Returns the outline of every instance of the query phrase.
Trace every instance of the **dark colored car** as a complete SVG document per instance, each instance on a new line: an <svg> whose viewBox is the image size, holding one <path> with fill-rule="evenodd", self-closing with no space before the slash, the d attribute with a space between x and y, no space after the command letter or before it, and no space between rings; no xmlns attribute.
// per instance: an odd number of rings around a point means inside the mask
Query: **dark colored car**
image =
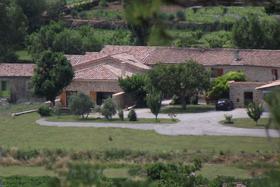
<svg viewBox="0 0 280 187"><path fill-rule="evenodd" d="M231 110L235 107L233 107L233 102L228 99L219 99L216 103L216 110L219 111L217 110L226 111Z"/></svg>

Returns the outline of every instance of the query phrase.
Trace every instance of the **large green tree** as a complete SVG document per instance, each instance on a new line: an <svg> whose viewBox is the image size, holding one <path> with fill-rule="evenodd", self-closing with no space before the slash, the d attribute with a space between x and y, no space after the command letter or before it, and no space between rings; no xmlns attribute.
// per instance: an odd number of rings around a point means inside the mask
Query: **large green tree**
<svg viewBox="0 0 280 187"><path fill-rule="evenodd" d="M174 65L159 65L157 66L149 72L149 77L151 86L160 91L166 96L170 96L175 95L179 97L181 101L182 107L184 110L186 107L187 99L204 91L209 87L210 83L210 75L208 71L204 67L193 60L190 60L185 63Z"/></svg>
<svg viewBox="0 0 280 187"><path fill-rule="evenodd" d="M136 102L136 105L141 107L145 105L145 100L144 102L147 92L146 93L147 80L147 76L144 74L137 74L130 77L120 78L119 80L119 84L122 89L127 93L131 95Z"/></svg>
<svg viewBox="0 0 280 187"><path fill-rule="evenodd" d="M32 78L34 90L34 94L40 97L45 97L49 102L50 100L54 106L55 104L55 99L67 85L69 85L73 78L74 74L72 67L70 63L62 53L57 53L49 51L46 51L42 53L40 58L36 61L36 66L34 74Z"/></svg>
<svg viewBox="0 0 280 187"><path fill-rule="evenodd" d="M44 10L45 12L47 8L46 5L46 0L16 0L17 4L22 8L23 12L28 19L29 31L31 32L39 28L44 22L43 16Z"/></svg>
<svg viewBox="0 0 280 187"><path fill-rule="evenodd" d="M1 0L0 3L0 60L8 61L17 59L14 52L17 47L21 44L22 44L26 35L27 25L26 27L27 21L27 20L20 7L12 0Z"/></svg>

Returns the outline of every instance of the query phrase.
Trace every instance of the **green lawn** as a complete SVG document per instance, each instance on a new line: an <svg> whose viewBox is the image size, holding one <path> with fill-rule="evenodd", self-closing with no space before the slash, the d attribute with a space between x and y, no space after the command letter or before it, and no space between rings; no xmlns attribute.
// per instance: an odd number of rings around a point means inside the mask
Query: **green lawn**
<svg viewBox="0 0 280 187"><path fill-rule="evenodd" d="M137 151L145 151L155 153L160 152L179 151L188 150L188 152L197 152L230 151L233 153L239 153L240 151L255 152L258 150L267 151L276 151L272 144L279 143L277 139L273 139L269 141L265 138L239 137L224 137L220 136L216 137L206 136L166 136L157 134L152 131L147 131L111 128L90 128L68 127L63 128L59 127L45 127L37 125L35 122L40 117L37 113L33 113L12 118L10 115L4 115L0 116L0 130L1 134L0 139L0 145L6 147L17 147L20 149L55 149L59 148L67 150L92 150L101 151L113 149L127 149ZM113 137L111 142L108 137Z"/></svg>
<svg viewBox="0 0 280 187"><path fill-rule="evenodd" d="M266 128L266 127L268 123L268 118L262 118L259 120L257 126L256 124L252 119L248 118L235 118L237 119L233 119L233 123L232 124L228 124L224 123L224 121L221 122L223 125L236 127L245 128L258 128L262 129ZM272 124L269 128L273 129L274 128L276 127Z"/></svg>
<svg viewBox="0 0 280 187"><path fill-rule="evenodd" d="M18 50L20 51L16 51L16 55L17 55L19 60L28 61L32 61L32 57L28 52L27 50Z"/></svg>
<svg viewBox="0 0 280 187"><path fill-rule="evenodd" d="M247 170L238 168L233 166L229 166L222 164L204 164L199 174L209 179L213 179L217 177L218 176L233 176L233 177L241 179L250 178L249 171Z"/></svg>
<svg viewBox="0 0 280 187"><path fill-rule="evenodd" d="M138 118L138 120L136 121L130 121L127 119L123 120L123 121L117 118L112 118L114 119L109 120L102 118L93 118L83 119L77 116L69 115L64 115L60 116L56 116L48 117L47 119L48 121L61 122L85 122L104 123L175 123L179 120L175 120L175 121L169 118L160 118L157 120L153 118L149 119L150 118Z"/></svg>
<svg viewBox="0 0 280 187"><path fill-rule="evenodd" d="M169 105L171 106L167 106L163 108L162 107L161 113L173 113L177 114L184 113L193 113L206 112L215 110L215 106L213 105L187 105L187 106L186 110L182 109L182 107L178 105Z"/></svg>
<svg viewBox="0 0 280 187"><path fill-rule="evenodd" d="M41 167L37 167L19 166L10 166L4 167L6 166L0 166L0 176L2 177L15 176L55 176L55 173L52 171L44 169L46 168Z"/></svg>

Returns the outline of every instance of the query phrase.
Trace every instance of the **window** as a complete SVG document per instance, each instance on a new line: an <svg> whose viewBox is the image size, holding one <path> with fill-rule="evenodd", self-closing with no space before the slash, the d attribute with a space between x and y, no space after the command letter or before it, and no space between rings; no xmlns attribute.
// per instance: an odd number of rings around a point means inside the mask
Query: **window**
<svg viewBox="0 0 280 187"><path fill-rule="evenodd" d="M7 81L1 81L1 91L7 91L8 89L8 85Z"/></svg>
<svg viewBox="0 0 280 187"><path fill-rule="evenodd" d="M273 82L274 80L278 80L278 70L276 69L272 69Z"/></svg>
<svg viewBox="0 0 280 187"><path fill-rule="evenodd" d="M214 78L218 77L223 75L223 69L221 68L211 68L211 77Z"/></svg>

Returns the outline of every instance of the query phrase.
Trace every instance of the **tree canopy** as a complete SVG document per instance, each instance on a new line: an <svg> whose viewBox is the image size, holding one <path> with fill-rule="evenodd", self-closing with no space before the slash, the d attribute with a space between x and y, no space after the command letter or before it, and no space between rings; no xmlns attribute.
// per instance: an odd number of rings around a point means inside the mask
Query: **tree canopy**
<svg viewBox="0 0 280 187"><path fill-rule="evenodd" d="M254 15L250 15L246 17L242 17L239 21L237 21L233 27L232 31L233 37L233 41L235 45L241 48L258 49L279 49L280 47L280 24L276 19L272 18L268 18L264 20L262 20L256 16Z"/></svg>
<svg viewBox="0 0 280 187"><path fill-rule="evenodd" d="M9 0L1 0L0 5L0 60L8 61L17 59L15 54L14 51L18 46L22 44L26 35L27 27L27 21L26 17L23 13L22 9L13 1Z"/></svg>
<svg viewBox="0 0 280 187"><path fill-rule="evenodd" d="M65 87L70 84L73 78L74 74L73 70L71 65L64 55L61 53L57 53L49 51L46 51L42 53L40 58L36 61L36 66L34 74L32 78L34 90L34 94L41 97L45 97L47 100L52 102L52 104L55 104L55 98L60 94L64 87Z"/></svg>
<svg viewBox="0 0 280 187"><path fill-rule="evenodd" d="M100 43L96 38L94 34L94 30L88 26L84 26L78 29L69 29L65 27L62 23L57 22L53 22L48 25L43 27L37 32L33 33L28 37L27 42L29 52L34 56L35 56L45 50L51 50L55 52L62 52L68 54L83 54L87 51L99 51L102 47Z"/></svg>
<svg viewBox="0 0 280 187"><path fill-rule="evenodd" d="M120 78L119 80L119 84L122 89L127 93L131 95L136 102L137 107L138 106L142 106L145 105L145 101L144 100L146 96L147 92L146 91L147 80L147 76L143 74L135 74L137 75L133 75L130 77Z"/></svg>
<svg viewBox="0 0 280 187"><path fill-rule="evenodd" d="M224 98L229 98L229 86L228 82L231 81L246 81L246 78L244 72L241 72L231 71L224 74L224 75L217 78L212 81L211 84L210 91L209 89L208 96L209 98L214 100Z"/></svg>
<svg viewBox="0 0 280 187"><path fill-rule="evenodd" d="M173 65L159 65L157 66L149 72L149 77L152 88L153 86L157 90L161 91L165 96L171 96L175 95L179 97L183 108L186 108L187 98L188 98L204 91L209 87L210 83L210 75L208 71L206 71L204 67L193 60L190 60L185 63Z"/></svg>

